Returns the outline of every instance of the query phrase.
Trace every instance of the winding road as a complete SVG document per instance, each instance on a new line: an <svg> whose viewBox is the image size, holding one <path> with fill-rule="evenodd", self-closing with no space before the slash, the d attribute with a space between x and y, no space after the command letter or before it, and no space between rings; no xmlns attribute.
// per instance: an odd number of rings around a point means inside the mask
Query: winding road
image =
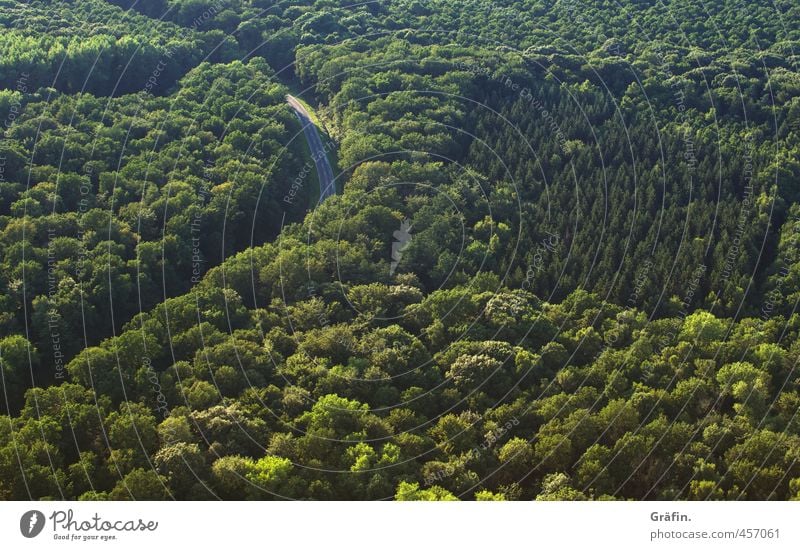
<svg viewBox="0 0 800 550"><path fill-rule="evenodd" d="M319 192L319 202L323 201L330 196L336 194L333 171L327 156L327 151L316 127L312 120L310 115L303 105L293 96L287 94L286 98L288 103L294 110L296 115L300 121L317 171L320 189Z"/></svg>

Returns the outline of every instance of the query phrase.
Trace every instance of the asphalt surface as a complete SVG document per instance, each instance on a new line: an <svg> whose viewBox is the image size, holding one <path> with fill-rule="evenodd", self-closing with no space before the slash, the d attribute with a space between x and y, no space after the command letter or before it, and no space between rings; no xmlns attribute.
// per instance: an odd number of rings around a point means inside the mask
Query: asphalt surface
<svg viewBox="0 0 800 550"><path fill-rule="evenodd" d="M286 98L289 104L294 110L296 115L300 121L314 161L317 173L320 187L319 194L319 202L336 193L334 182L334 175L326 153L325 147L317 129L312 120L309 113L297 99L288 94Z"/></svg>

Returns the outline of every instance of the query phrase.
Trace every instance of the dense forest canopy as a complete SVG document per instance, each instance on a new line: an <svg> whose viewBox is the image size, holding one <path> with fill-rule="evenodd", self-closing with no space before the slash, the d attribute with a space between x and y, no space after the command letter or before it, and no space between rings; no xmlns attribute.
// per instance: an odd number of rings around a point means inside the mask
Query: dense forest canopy
<svg viewBox="0 0 800 550"><path fill-rule="evenodd" d="M793 1L670 1L392 0L352 4L336 0L0 0L0 366L4 398L0 406L0 499L396 499L401 500L800 499L800 342L800 73L800 7ZM286 96L293 93L309 106L329 148L340 193L319 203L314 157Z"/></svg>

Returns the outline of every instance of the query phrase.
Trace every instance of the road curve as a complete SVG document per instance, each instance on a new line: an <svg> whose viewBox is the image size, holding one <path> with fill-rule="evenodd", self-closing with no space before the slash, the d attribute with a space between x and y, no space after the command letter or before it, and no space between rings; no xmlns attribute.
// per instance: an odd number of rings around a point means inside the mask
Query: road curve
<svg viewBox="0 0 800 550"><path fill-rule="evenodd" d="M311 118L309 113L297 99L290 95L286 95L287 103L292 107L302 126L317 171L320 189L319 192L319 202L336 193L334 181L334 174L328 159L326 150L318 131Z"/></svg>

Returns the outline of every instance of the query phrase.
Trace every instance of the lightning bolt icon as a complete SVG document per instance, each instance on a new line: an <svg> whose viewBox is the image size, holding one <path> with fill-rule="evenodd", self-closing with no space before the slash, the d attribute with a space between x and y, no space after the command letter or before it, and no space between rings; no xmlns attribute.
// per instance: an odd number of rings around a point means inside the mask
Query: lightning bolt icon
<svg viewBox="0 0 800 550"><path fill-rule="evenodd" d="M36 512L32 512L30 517L28 534L30 534L37 523L38 519Z"/></svg>

